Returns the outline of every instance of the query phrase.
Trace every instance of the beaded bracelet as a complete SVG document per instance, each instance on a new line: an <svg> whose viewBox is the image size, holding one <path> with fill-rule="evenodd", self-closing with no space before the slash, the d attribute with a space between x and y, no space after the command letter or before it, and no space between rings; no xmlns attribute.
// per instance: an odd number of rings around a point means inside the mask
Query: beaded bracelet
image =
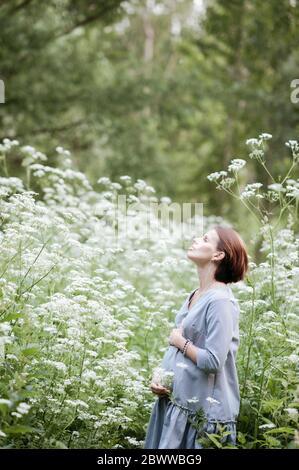
<svg viewBox="0 0 299 470"><path fill-rule="evenodd" d="M187 343L188 343L189 340L187 339L184 344L183 349L182 347L181 351L183 354L185 349Z"/></svg>
<svg viewBox="0 0 299 470"><path fill-rule="evenodd" d="M192 343L191 340L187 339L185 343L182 351L181 351L185 357L186 354L186 351L189 344L190 343Z"/></svg>
<svg viewBox="0 0 299 470"><path fill-rule="evenodd" d="M186 356L186 353L189 345L192 344L193 344L191 340L190 339L186 345L184 353L184 356Z"/></svg>
<svg viewBox="0 0 299 470"><path fill-rule="evenodd" d="M185 357L187 347L190 341L191 340L187 340L185 343L183 350L183 354Z"/></svg>

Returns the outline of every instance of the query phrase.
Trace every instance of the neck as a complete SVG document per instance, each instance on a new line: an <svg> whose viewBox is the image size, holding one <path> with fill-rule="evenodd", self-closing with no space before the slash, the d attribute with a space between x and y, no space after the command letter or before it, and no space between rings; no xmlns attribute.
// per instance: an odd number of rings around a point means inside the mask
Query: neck
<svg viewBox="0 0 299 470"><path fill-rule="evenodd" d="M203 268L197 265L197 269L199 281L199 290L200 292L205 290L213 286L223 286L227 285L223 282L222 282L215 280L214 273L215 273L215 269L211 270L212 269Z"/></svg>

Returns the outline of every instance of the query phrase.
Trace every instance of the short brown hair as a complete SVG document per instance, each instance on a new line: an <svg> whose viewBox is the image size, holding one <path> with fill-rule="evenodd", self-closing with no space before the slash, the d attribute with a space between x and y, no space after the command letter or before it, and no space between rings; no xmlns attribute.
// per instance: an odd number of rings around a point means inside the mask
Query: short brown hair
<svg viewBox="0 0 299 470"><path fill-rule="evenodd" d="M243 280L248 269L248 257L246 247L244 242L239 235L234 229L218 225L213 228L218 233L219 241L217 245L217 250L224 251L225 257L219 262L215 272L215 280L227 283L236 282Z"/></svg>

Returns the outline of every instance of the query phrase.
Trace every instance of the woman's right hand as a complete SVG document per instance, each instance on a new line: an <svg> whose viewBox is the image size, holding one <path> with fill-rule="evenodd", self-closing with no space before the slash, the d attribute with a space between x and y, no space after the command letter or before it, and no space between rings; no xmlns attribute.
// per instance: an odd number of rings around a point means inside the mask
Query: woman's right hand
<svg viewBox="0 0 299 470"><path fill-rule="evenodd" d="M170 393L170 390L154 382L153 381L150 385L151 391L155 394L162 396L167 395Z"/></svg>

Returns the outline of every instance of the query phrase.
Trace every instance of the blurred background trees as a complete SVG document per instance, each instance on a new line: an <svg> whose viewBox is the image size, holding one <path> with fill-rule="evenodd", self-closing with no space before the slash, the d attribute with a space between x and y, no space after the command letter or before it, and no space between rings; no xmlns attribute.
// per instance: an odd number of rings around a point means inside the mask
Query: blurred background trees
<svg viewBox="0 0 299 470"><path fill-rule="evenodd" d="M299 7L296 0L267 1L257 0L232 0L228 2L213 0L129 0L50 0L46 2L35 0L5 0L0 2L1 77L6 87L6 103L0 106L1 137L14 138L25 144L29 142L47 154L53 165L56 145L62 145L73 153L78 167L95 183L100 176L108 176L116 181L121 174L144 179L155 188L158 194L170 196L174 201L195 201L204 203L204 215L221 215L247 227L248 214L223 194L215 190L206 177L209 173L223 169L231 159L247 157L246 139L264 132L273 134L267 154L268 166L275 177L284 176L290 157L284 141L297 138L299 119L299 104L292 104L290 83L299 73L299 45L298 41ZM258 174L253 160L247 168L246 178L253 182L257 179L266 184L270 183L268 174ZM17 157L9 162L14 175L22 170Z"/></svg>

